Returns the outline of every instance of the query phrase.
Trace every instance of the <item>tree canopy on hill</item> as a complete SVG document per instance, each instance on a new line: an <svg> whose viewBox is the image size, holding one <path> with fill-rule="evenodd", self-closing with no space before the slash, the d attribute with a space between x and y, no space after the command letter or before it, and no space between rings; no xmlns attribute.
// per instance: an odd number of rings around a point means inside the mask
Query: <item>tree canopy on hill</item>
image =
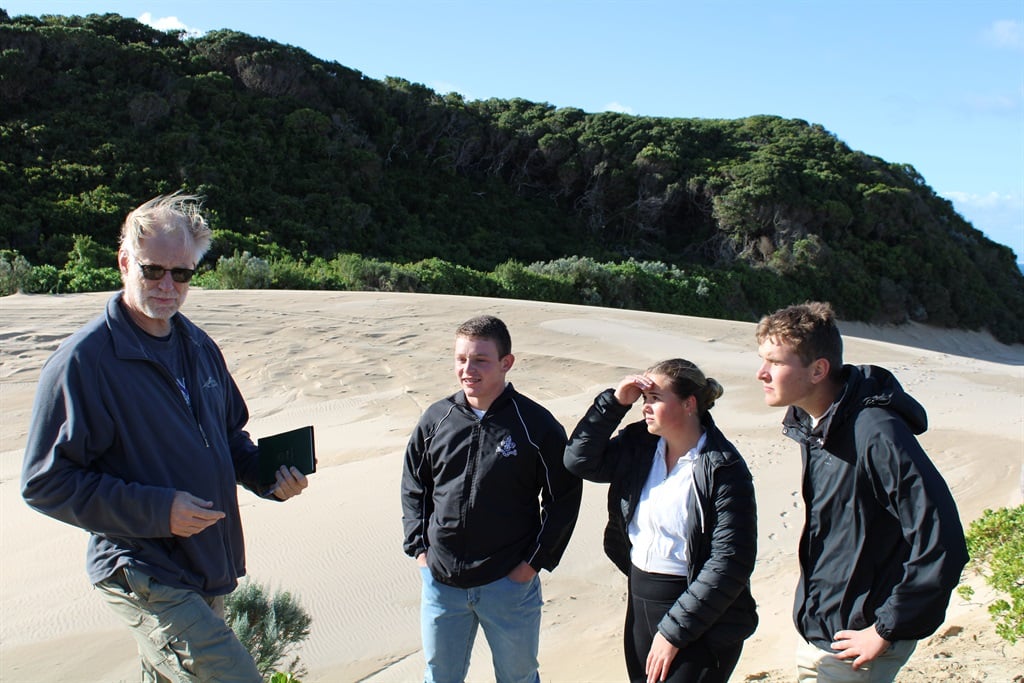
<svg viewBox="0 0 1024 683"><path fill-rule="evenodd" d="M644 117L561 108L520 99L469 101L394 77L379 81L294 47L224 29L193 38L152 28L119 15L12 17L0 11L0 250L55 269L67 267L84 237L112 248L126 211L152 196L182 189L204 195L217 240L207 264L243 251L259 258L311 262L350 255L403 262L439 259L455 267L488 271L510 262L543 264L572 256L617 264L640 261L731 278L737 283L728 316L753 320L771 306L797 298L829 299L843 318L877 322L922 321L931 325L990 330L1004 342L1024 342L1024 280L1010 249L987 239L932 190L914 169L853 150L818 124L769 116L724 120Z"/></svg>

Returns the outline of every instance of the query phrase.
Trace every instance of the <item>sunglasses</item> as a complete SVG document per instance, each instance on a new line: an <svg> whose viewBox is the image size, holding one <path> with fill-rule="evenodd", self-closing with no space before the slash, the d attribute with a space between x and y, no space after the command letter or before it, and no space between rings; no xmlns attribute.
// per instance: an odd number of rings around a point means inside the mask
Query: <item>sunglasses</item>
<svg viewBox="0 0 1024 683"><path fill-rule="evenodd" d="M179 283L188 283L192 278L196 269L180 268L166 268L162 266L151 264L137 263L145 280L156 281L161 280L166 272L170 272L173 281Z"/></svg>

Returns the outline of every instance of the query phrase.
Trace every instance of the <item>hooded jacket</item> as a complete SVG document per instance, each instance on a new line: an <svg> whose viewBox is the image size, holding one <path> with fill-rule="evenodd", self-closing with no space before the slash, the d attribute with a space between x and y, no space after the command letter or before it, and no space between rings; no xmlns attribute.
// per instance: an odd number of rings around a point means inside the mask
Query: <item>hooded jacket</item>
<svg viewBox="0 0 1024 683"><path fill-rule="evenodd" d="M922 639L934 632L943 621L948 602L968 558L962 525L950 490L915 438L928 428L925 409L905 392L892 373L879 367L846 365L843 369L845 388L820 423L812 429L808 413L791 405L785 417L783 432L800 444L803 463L803 494L806 516L799 548L801 574L794 605L794 622L804 639L828 651L838 630L861 630L874 624L879 635L889 641Z"/></svg>
<svg viewBox="0 0 1024 683"><path fill-rule="evenodd" d="M209 597L230 593L245 572L244 545L237 498L237 481L258 490L257 448L243 429L248 419L247 408L215 342L180 313L173 316L174 334L179 335L186 354L185 368L194 410L188 407L170 372L146 353L117 293L108 301L105 312L64 341L43 366L33 409L21 479L23 498L35 510L91 532L87 553L87 572L92 584L108 578L121 566L132 565L166 585L194 591ZM202 532L187 538L171 536L170 505L178 489L209 501L227 516Z"/></svg>
<svg viewBox="0 0 1024 683"><path fill-rule="evenodd" d="M567 546L578 516L582 493L582 482L565 470L562 459L566 439L564 428L545 408L515 391L510 383L480 419L474 414L461 391L431 405L422 415L407 444L402 481L402 497L405 552L414 558L427 550L428 565L436 581L461 588L484 585L506 576L524 560L536 570L554 570Z"/></svg>
<svg viewBox="0 0 1024 683"><path fill-rule="evenodd" d="M687 531L688 565L687 588L657 627L667 640L681 649L703 637L714 647L738 643L753 634L758 622L756 607L749 585L756 558L756 506L751 474L740 454L715 425L709 413L702 419L707 439L693 467L694 489L687 518L692 521ZM610 484L608 494L608 521L603 538L606 555L627 576L631 565L628 529L653 463L659 437L650 433L644 421L632 423L612 437L614 431L630 408L616 401L613 389L607 389L596 397L594 403L576 427L564 452L567 469L588 481Z"/></svg>

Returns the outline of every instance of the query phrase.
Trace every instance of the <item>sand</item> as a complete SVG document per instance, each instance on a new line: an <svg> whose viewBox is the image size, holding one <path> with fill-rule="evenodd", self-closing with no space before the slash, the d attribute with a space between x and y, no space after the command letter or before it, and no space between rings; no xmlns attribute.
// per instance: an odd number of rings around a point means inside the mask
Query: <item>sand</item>
<svg viewBox="0 0 1024 683"><path fill-rule="evenodd" d="M520 391L544 403L570 431L597 392L655 361L678 356L693 360L726 388L714 411L718 424L746 458L754 475L759 513L759 557L752 583L762 623L746 646L733 681L790 681L796 637L789 614L797 572L795 553L802 515L797 446L780 434L781 409L766 408L754 374L758 361L751 323L523 301L396 293L207 291L195 289L182 311L216 338L251 409L250 433L256 437L312 423L316 428L319 468L305 494L280 506L241 492L251 579L294 593L313 618L311 635L298 652L308 671L303 682L410 682L422 679L418 624L419 577L412 560L402 554L399 491L402 452L411 429L425 406L456 389L451 367L452 332L458 323L479 312L499 315L510 325L517 362L508 377ZM101 311L109 293L60 296L9 295L0 301L0 680L39 683L138 680L133 639L94 594L83 571L86 533L31 511L20 498L18 480L28 420L41 364L63 338ZM987 334L937 330L919 325L886 328L843 323L847 361L887 366L929 410L930 428L921 441L951 486L965 525L988 508L1020 504L1024 455L1024 346L1004 347ZM559 568L542 576L545 601L540 657L542 679L552 683L599 683L625 680L620 645L626 583L601 551L605 487L587 483L579 523ZM921 643L900 681L1012 681L1024 671L1024 642L1012 647L996 637L984 604L993 595L975 578L978 594L970 605L954 593L946 622L936 635ZM494 680L482 635L474 653L469 681Z"/></svg>

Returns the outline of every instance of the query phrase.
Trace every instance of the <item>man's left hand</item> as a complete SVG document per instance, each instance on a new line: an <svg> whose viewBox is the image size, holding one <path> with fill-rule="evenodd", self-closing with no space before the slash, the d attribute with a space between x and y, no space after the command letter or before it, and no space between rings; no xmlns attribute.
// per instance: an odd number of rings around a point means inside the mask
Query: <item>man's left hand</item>
<svg viewBox="0 0 1024 683"><path fill-rule="evenodd" d="M891 642L881 637L873 625L861 630L844 630L837 632L834 636L835 641L831 645L834 650L840 651L835 657L844 660L853 659L852 668L856 670L874 660L891 646Z"/></svg>
<svg viewBox="0 0 1024 683"><path fill-rule="evenodd" d="M273 495L278 499L283 501L300 494L308 485L308 479L297 468L282 466L275 474L276 484L272 491Z"/></svg>
<svg viewBox="0 0 1024 683"><path fill-rule="evenodd" d="M537 571L530 565L527 562L523 561L507 575L508 579L516 583L526 583L532 580L537 575Z"/></svg>

